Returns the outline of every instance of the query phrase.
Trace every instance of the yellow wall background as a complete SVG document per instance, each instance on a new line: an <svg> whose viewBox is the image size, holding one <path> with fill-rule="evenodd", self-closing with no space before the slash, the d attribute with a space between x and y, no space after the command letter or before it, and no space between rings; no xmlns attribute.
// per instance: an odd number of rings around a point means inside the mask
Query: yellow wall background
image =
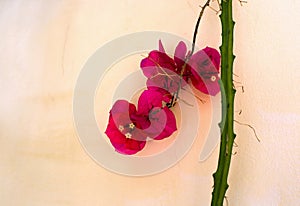
<svg viewBox="0 0 300 206"><path fill-rule="evenodd" d="M117 175L106 170L99 166L85 153L78 140L73 126L72 113L72 95L77 76L86 60L95 50L106 42L125 34L148 30L156 30L169 32L191 39L194 26L201 1L193 0L111 1L41 1L1 0L0 5L0 117L0 205L95 205L154 206L209 205L212 182L211 174L215 171L218 153L217 148L210 158L202 163L198 163L199 147L202 141L198 139L187 156L171 169L157 175L140 178L136 178ZM283 206L300 204L300 173L299 168L300 142L299 138L300 112L299 101L300 57L300 5L299 1L250 1L242 7L235 1L234 17L236 21L235 34L235 72L238 76L237 80L244 86L245 92L236 92L236 110L242 109L242 114L235 116L237 120L248 123L255 127L262 142L258 143L250 129L236 124L237 145L230 174L230 187L227 194L229 205L236 206ZM220 30L219 19L213 10L207 10L202 21L198 38L200 47L207 46L216 47L220 45Z"/></svg>

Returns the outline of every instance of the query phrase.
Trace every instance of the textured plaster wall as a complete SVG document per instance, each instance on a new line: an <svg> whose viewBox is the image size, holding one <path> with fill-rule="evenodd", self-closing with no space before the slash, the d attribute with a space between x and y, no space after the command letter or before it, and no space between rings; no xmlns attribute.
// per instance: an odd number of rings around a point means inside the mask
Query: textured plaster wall
<svg viewBox="0 0 300 206"><path fill-rule="evenodd" d="M1 95L0 108L0 199L1 205L81 205L168 206L180 205L196 206L209 205L212 182L211 174L215 171L218 153L217 148L208 160L199 164L197 160L203 140L197 139L191 150L183 160L170 169L157 175L140 178L134 178L116 175L100 167L88 157L80 145L73 127L72 112L72 93L79 71L89 56L100 46L106 42L124 34L147 30L159 30L174 33L190 39L201 1L193 0L136 1L132 0L116 1L25 1L17 0L9 1L1 0L0 5L0 91ZM244 126L236 125L237 143L230 173L230 187L227 195L230 206L283 206L300 204L300 173L299 169L300 143L299 137L300 111L299 103L300 97L298 85L300 77L300 44L299 1L250 1L242 7L235 1L235 52L236 56L235 67L236 80L244 86L244 94L239 88L236 97L236 110L242 109L241 115L235 115L238 121L248 123L254 126L261 140L260 144L254 136L252 130ZM198 39L200 46L218 47L220 43L220 31L219 18L208 9L202 21Z"/></svg>

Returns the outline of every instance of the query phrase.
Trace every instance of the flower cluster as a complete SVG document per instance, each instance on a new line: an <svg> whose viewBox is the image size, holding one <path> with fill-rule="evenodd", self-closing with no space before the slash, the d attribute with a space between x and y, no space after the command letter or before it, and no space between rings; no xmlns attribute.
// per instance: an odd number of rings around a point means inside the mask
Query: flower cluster
<svg viewBox="0 0 300 206"><path fill-rule="evenodd" d="M150 52L148 56L141 61L140 66L144 75L147 77L147 89L139 96L137 107L126 100L119 100L115 102L110 112L108 125L105 132L109 138L111 143L117 152L122 154L131 155L136 153L144 148L147 140L151 139L160 140L168 137L174 133L177 129L175 117L171 109L176 103L179 91L184 87L191 82L194 87L203 93L215 96L220 90L218 81L219 79L220 55L218 51L212 48L207 47L199 51L192 55L187 50L186 44L182 41L177 44L173 58L167 55L161 41L159 41L159 50L154 50Z"/></svg>

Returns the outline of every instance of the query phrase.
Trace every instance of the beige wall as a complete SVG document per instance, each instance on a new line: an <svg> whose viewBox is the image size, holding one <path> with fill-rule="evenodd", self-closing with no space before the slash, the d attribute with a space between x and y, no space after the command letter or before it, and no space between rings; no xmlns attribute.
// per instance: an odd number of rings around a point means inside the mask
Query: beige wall
<svg viewBox="0 0 300 206"><path fill-rule="evenodd" d="M0 89L1 93L0 110L0 186L0 205L95 205L154 206L209 205L212 182L211 174L215 171L218 153L217 149L209 159L201 163L197 161L202 140L198 139L186 157L175 166L164 172L150 177L136 178L120 176L103 169L87 156L77 139L72 120L72 93L79 71L89 56L102 44L124 34L147 30L158 30L170 32L191 39L200 1L195 0L133 1L66 1L0 1ZM236 117L238 121L249 123L255 127L262 143L257 142L251 129L236 124L237 146L230 174L230 187L227 195L230 206L255 206L260 205L273 206L300 205L299 159L300 143L299 137L300 111L299 105L300 97L298 85L300 77L300 38L300 5L298 1L251 1L242 7L235 1L235 17L236 21L235 40L235 73L240 77L236 79L244 85L245 93L238 92L236 98L236 110L242 109L242 114ZM218 47L220 43L220 32L219 19L213 12L208 10L202 22L199 36L200 46Z"/></svg>

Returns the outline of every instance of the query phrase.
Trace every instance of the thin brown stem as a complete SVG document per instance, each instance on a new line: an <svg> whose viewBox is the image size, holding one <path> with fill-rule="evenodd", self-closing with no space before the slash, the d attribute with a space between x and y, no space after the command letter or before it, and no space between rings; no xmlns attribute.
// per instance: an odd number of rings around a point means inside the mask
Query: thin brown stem
<svg viewBox="0 0 300 206"><path fill-rule="evenodd" d="M238 123L240 125L246 126L253 130L255 136L258 142L262 142L261 141L258 136L254 127L249 124L238 122L240 121L234 120L234 122Z"/></svg>
<svg viewBox="0 0 300 206"><path fill-rule="evenodd" d="M209 6L211 0L207 0L205 4L203 4L205 5L201 7L201 10L199 14L198 20L197 20L194 32L193 39L192 48L191 52L189 56L193 56L192 55L195 49L196 40L199 26L201 20L203 15L206 8L207 7Z"/></svg>
<svg viewBox="0 0 300 206"><path fill-rule="evenodd" d="M202 5L201 8L201 10L199 14L199 16L196 23L193 36L192 47L191 52L189 52L185 60L185 62L183 66L182 67L180 75L180 79L177 91L175 93L171 102L171 106L172 104L174 106L178 98L179 92L181 88L183 75L185 71L187 64L189 61L194 52L195 48L198 31L200 23L201 20L205 10L209 5L211 0L207 0L203 7Z"/></svg>
<svg viewBox="0 0 300 206"><path fill-rule="evenodd" d="M241 6L243 6L244 3L249 3L247 1L243 0L239 0Z"/></svg>

